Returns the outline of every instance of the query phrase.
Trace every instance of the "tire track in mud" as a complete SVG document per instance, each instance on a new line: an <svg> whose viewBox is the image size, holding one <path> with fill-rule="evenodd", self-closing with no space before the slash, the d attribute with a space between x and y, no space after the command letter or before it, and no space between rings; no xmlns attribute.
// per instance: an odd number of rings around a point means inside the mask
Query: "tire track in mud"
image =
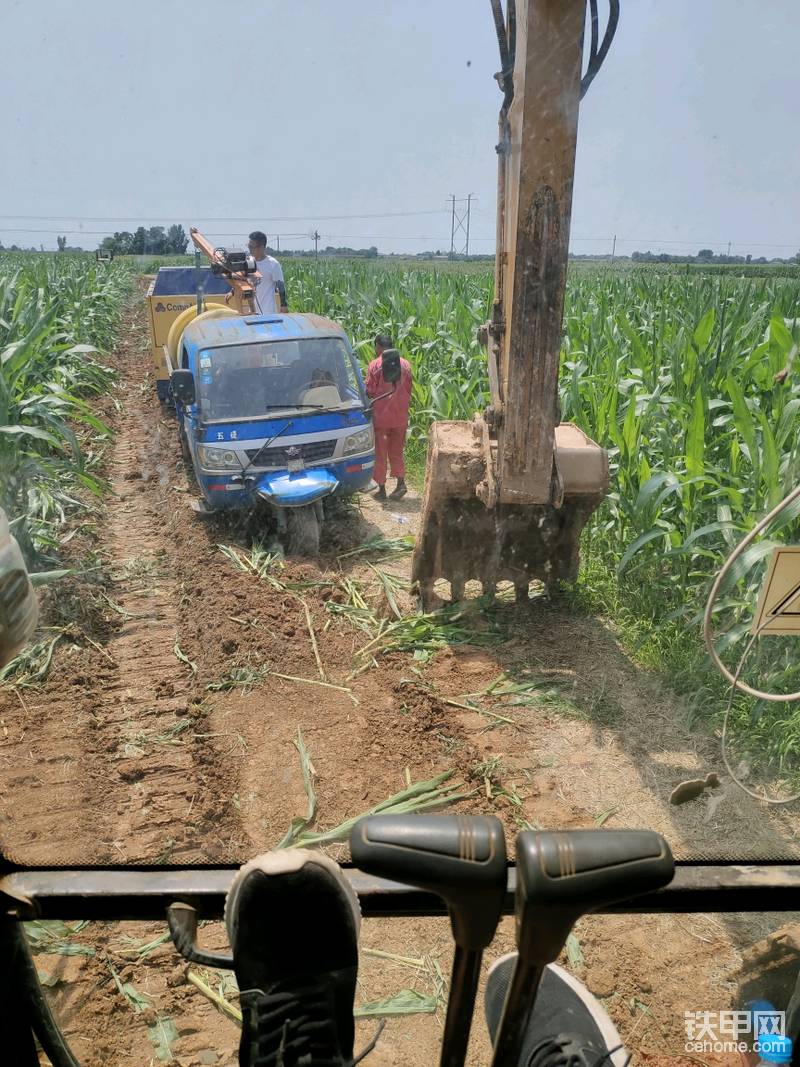
<svg viewBox="0 0 800 1067"><path fill-rule="evenodd" d="M227 770L208 735L205 707L193 695L193 668L179 659L182 588L176 574L176 548L171 539L169 521L174 512L175 457L172 438L159 415L147 377L148 355L141 350L141 315L135 311L112 361L119 373L117 415L110 418L116 433L105 464L110 488L99 525L97 547L107 586L79 585L66 618L67 638L56 650L52 671L44 688L0 693L0 742L2 817L0 832L8 850L27 862L64 863L156 861L173 862L228 858L246 850L236 809L219 805L218 797L234 792L223 783Z"/></svg>
<svg viewBox="0 0 800 1067"><path fill-rule="evenodd" d="M154 409L154 399L144 371L146 357L126 348L120 368L125 385L125 405L115 443L110 473L113 494L107 513L105 546L117 610L123 623L105 649L116 663L115 682L104 687L97 715L107 751L114 803L105 804L106 838L126 860L145 859L179 862L229 856L230 843L242 840L236 810L218 806L218 797L228 792L221 781L225 774L225 762L216 758L202 703L193 697L196 666L188 662L180 646L180 628L187 602L177 575L177 548L171 536L176 459L175 439Z"/></svg>

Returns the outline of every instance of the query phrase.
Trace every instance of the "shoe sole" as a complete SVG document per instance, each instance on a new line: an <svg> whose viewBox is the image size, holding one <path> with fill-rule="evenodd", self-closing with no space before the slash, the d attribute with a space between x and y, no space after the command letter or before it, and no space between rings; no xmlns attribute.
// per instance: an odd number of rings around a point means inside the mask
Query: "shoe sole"
<svg viewBox="0 0 800 1067"><path fill-rule="evenodd" d="M586 987L563 968L556 964L550 963L546 969L553 971L577 996L586 1007L608 1048L617 1050L607 1056L608 1063L615 1067L627 1067L629 1056L624 1048L622 1039L604 1007ZM517 952L509 952L492 963L487 976L487 980L492 971L508 960L517 956Z"/></svg>
<svg viewBox="0 0 800 1067"><path fill-rule="evenodd" d="M324 854L306 849L284 849L258 855L241 867L234 879L225 901L224 920L230 943L234 943L234 932L232 928L233 917L236 913L236 905L240 889L248 874L257 870L268 876L275 876L299 871L308 863L315 864L330 874L339 884L350 906L355 926L356 939L358 942L361 920L361 912L357 894L337 863Z"/></svg>

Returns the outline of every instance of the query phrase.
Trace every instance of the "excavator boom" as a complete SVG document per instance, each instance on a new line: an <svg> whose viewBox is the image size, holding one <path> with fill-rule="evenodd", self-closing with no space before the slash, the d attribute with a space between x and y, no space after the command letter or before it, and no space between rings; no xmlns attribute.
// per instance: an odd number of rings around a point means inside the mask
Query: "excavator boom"
<svg viewBox="0 0 800 1067"><path fill-rule="evenodd" d="M491 404L471 422L438 422L431 425L421 527L414 554L413 575L425 607L435 603L434 582L441 577L449 581L453 600L462 599L466 580L477 580L491 593L499 580L513 581L519 597L527 597L531 579L552 583L577 576L580 531L608 490L608 456L577 427L559 422L558 379L568 254L586 0L521 0L517 11L513 3L504 30L509 66L497 76L505 93L499 121L497 243L493 319L481 330L487 349ZM492 0L500 32L499 0Z"/></svg>

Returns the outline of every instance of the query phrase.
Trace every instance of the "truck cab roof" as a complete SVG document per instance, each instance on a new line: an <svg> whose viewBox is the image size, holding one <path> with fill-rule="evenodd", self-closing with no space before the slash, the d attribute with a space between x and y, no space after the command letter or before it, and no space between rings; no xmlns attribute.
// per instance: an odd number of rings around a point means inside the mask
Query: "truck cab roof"
<svg viewBox="0 0 800 1067"><path fill-rule="evenodd" d="M188 325L183 335L185 343L191 348L209 347L257 342L332 337L338 337L347 340L345 332L340 325L325 317L314 314L275 314L266 315L248 315L205 320L198 323L193 322Z"/></svg>

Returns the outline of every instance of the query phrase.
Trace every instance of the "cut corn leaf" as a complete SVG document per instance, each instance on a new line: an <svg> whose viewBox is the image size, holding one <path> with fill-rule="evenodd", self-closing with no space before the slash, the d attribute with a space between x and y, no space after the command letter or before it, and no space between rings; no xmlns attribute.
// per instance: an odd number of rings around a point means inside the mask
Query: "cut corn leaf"
<svg viewBox="0 0 800 1067"><path fill-rule="evenodd" d="M310 755L307 749L301 732L298 727L297 737L293 742L299 753L308 805L306 817L296 817L291 821L290 826L283 838L276 847L281 848L291 847L302 833L311 827L316 816L317 802L313 779L314 775L314 770Z"/></svg>
<svg viewBox="0 0 800 1067"><path fill-rule="evenodd" d="M178 1038L178 1032L172 1019L168 1017L159 1017L153 1026L148 1027L148 1034L155 1049L156 1056L161 1062L168 1063L173 1061L172 1045Z"/></svg>
<svg viewBox="0 0 800 1067"><path fill-rule="evenodd" d="M384 553L403 553L413 550L415 540L412 534L395 538L373 537L356 548L339 555L339 560L357 555L377 552Z"/></svg>
<svg viewBox="0 0 800 1067"><path fill-rule="evenodd" d="M35 588L46 585L63 578L78 573L73 569L60 569L45 571L33 572L29 574L31 585Z"/></svg>
<svg viewBox="0 0 800 1067"><path fill-rule="evenodd" d="M574 933L570 933L567 938L565 947L570 966L575 970L583 966L585 962L581 948L577 938Z"/></svg>
<svg viewBox="0 0 800 1067"><path fill-rule="evenodd" d="M598 815L595 820L597 826L600 827L604 825L612 816L618 812L619 808L617 807L612 807L605 810Z"/></svg>
<svg viewBox="0 0 800 1067"><path fill-rule="evenodd" d="M138 991L131 983L122 981L118 973L110 961L106 961L116 986L119 992L128 1003L134 1012L138 1014L153 1007L151 999Z"/></svg>
<svg viewBox="0 0 800 1067"><path fill-rule="evenodd" d="M188 666L192 675L196 675L198 671L197 664L189 659L179 646L177 639L174 645L174 653L179 660Z"/></svg>
<svg viewBox="0 0 800 1067"><path fill-rule="evenodd" d="M436 1012L439 1002L436 997L423 994L411 989L404 989L393 996L383 1000L369 1002L356 1007L353 1014L357 1018L398 1016L416 1014L431 1014Z"/></svg>

